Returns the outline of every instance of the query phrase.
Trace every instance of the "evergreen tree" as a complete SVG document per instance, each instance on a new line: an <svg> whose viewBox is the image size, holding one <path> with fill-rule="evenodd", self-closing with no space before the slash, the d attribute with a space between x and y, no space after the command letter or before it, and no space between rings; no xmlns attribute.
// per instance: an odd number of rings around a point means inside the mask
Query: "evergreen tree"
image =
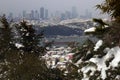
<svg viewBox="0 0 120 80"><path fill-rule="evenodd" d="M46 46L44 46L40 45L40 42L42 42L43 34L44 33L37 34L35 31L35 30L32 25L27 25L27 22L23 20L23 22L20 22L20 26L18 26L16 27L18 32L19 32L20 38L19 40L21 41L19 43L23 45L25 47L22 47L22 50L25 52L31 53L35 53L37 55L43 55L43 54L45 51Z"/></svg>
<svg viewBox="0 0 120 80"><path fill-rule="evenodd" d="M6 17L4 16L2 16L1 19L0 18L2 24L3 24L0 29L0 48L0 60L1 58L2 62L0 62L0 69L1 67L0 74L0 79L5 80L40 80L62 80L64 77L59 70L52 70L47 67L45 61L42 57L42 56L45 52L46 51L46 47L50 45L49 44L45 44L42 41L43 35L43 33L37 34L36 35L35 29L30 25L26 25L28 24L24 21L20 23L20 25L12 25L12 27L9 26L11 26L7 21ZM13 33L13 32L15 28L17 32ZM17 39L18 41L14 40L16 39L16 36L18 36ZM45 45L43 45L39 44L42 43ZM16 26L16 28L14 27Z"/></svg>
<svg viewBox="0 0 120 80"><path fill-rule="evenodd" d="M5 15L4 15L0 17L0 23L1 21L0 25L1 23L0 30L0 60L3 60L5 58L5 54L11 50L11 47L13 43L12 39L13 41L12 31L11 27L10 27Z"/></svg>
<svg viewBox="0 0 120 80"><path fill-rule="evenodd" d="M78 50L76 54L74 56L73 61L76 63L74 63L77 67L78 73L75 74L82 74L81 78L77 79L79 80L83 79L92 80L119 80L120 78L120 59L115 59L119 57L120 49L120 30L120 9L119 4L120 6L120 1L118 0L105 0L103 4L99 5L97 5L97 8L99 8L104 12L102 13L106 13L110 14L111 18L113 18L111 22L110 23L106 23L100 19L94 19L92 20L98 24L96 26L90 29L85 31L86 33L96 37L99 41L98 42L94 42L93 44L90 43L86 44L91 46L87 46L87 50L86 48L83 47L85 46L79 47L81 48L76 50ZM90 58L87 58L87 54L93 55L89 57ZM112 64L112 62L116 63L116 66ZM115 61L115 60L119 62L117 64ZM118 54L118 56L115 55ZM90 30L92 29L92 31ZM71 74L70 72L69 74ZM83 59L84 58L86 59Z"/></svg>
<svg viewBox="0 0 120 80"><path fill-rule="evenodd" d="M119 32L120 28L119 25L120 27L119 21L120 23L120 9L119 4L120 6L120 1L118 0L105 0L102 4L98 5L97 4L97 8L98 8L104 13L106 13L111 16L112 22L110 24L110 29L108 31L110 32L107 32L104 38L105 41L106 39L106 43L110 44L111 46L113 44L113 46L120 45L120 38L119 40L120 36L119 37L120 33ZM112 44L111 43L112 41Z"/></svg>
<svg viewBox="0 0 120 80"><path fill-rule="evenodd" d="M73 53L76 53L72 56L74 57L73 60L74 64L75 63L79 60L82 59L84 61L90 59L92 56L93 58L93 53L91 51L93 50L94 44L90 39L88 39L81 45L83 46L78 46L78 48L73 49ZM88 54L83 54L86 53Z"/></svg>
<svg viewBox="0 0 120 80"><path fill-rule="evenodd" d="M117 21L120 21L120 9L119 4L120 6L120 0L106 0L101 4L97 5L97 8L102 9L100 10L104 13L106 13L111 14L109 15Z"/></svg>

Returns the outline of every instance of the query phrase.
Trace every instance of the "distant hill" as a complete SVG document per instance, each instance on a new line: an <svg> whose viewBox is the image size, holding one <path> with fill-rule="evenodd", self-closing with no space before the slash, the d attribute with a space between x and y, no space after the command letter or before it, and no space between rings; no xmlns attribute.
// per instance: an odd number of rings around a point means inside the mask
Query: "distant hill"
<svg viewBox="0 0 120 80"><path fill-rule="evenodd" d="M76 35L81 36L83 34L83 30L76 28L72 28L61 25L57 25L55 26L40 27L36 27L38 26L34 27L36 28L38 32L44 31L44 35L47 37L56 36L58 35L63 36L69 36Z"/></svg>

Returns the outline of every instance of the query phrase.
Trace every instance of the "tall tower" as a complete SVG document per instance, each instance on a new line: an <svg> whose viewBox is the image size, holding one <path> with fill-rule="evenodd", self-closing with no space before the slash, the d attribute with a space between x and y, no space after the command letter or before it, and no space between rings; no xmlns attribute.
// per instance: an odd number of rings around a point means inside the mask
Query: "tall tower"
<svg viewBox="0 0 120 80"><path fill-rule="evenodd" d="M24 9L22 17L25 18L26 18L26 11Z"/></svg>
<svg viewBox="0 0 120 80"><path fill-rule="evenodd" d="M44 19L44 7L41 7L40 10L40 17L43 21Z"/></svg>
<svg viewBox="0 0 120 80"><path fill-rule="evenodd" d="M87 10L89 9L86 9L85 14L86 19L87 18L91 18L92 17L92 13Z"/></svg>
<svg viewBox="0 0 120 80"><path fill-rule="evenodd" d="M45 9L45 19L48 19L48 9Z"/></svg>
<svg viewBox="0 0 120 80"><path fill-rule="evenodd" d="M9 19L13 19L13 13L9 13L8 18Z"/></svg>
<svg viewBox="0 0 120 80"><path fill-rule="evenodd" d="M34 20L35 18L35 14L34 10L31 10L31 19Z"/></svg>
<svg viewBox="0 0 120 80"><path fill-rule="evenodd" d="M35 15L34 15L36 20L39 20L39 14L37 10L35 10Z"/></svg>
<svg viewBox="0 0 120 80"><path fill-rule="evenodd" d="M72 7L72 18L77 18L78 15L76 7Z"/></svg>
<svg viewBox="0 0 120 80"><path fill-rule="evenodd" d="M67 19L71 19L72 17L71 12L69 11L67 11L65 12L66 16Z"/></svg>

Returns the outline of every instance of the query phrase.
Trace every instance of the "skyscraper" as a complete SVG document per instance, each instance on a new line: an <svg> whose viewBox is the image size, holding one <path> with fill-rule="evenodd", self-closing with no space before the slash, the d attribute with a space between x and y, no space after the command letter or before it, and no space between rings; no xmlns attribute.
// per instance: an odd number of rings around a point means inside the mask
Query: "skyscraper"
<svg viewBox="0 0 120 80"><path fill-rule="evenodd" d="M34 20L35 18L35 14L34 10L31 10L31 19Z"/></svg>
<svg viewBox="0 0 120 80"><path fill-rule="evenodd" d="M69 11L67 11L65 12L66 16L67 19L71 19L72 17L71 12Z"/></svg>
<svg viewBox="0 0 120 80"><path fill-rule="evenodd" d="M78 15L76 7L72 7L72 18L77 18Z"/></svg>
<svg viewBox="0 0 120 80"><path fill-rule="evenodd" d="M43 21L44 19L44 7L41 7L40 10L40 17Z"/></svg>
<svg viewBox="0 0 120 80"><path fill-rule="evenodd" d="M66 18L66 17L65 13L61 13L61 20L65 20Z"/></svg>
<svg viewBox="0 0 120 80"><path fill-rule="evenodd" d="M45 19L48 19L48 9L45 9Z"/></svg>
<svg viewBox="0 0 120 80"><path fill-rule="evenodd" d="M92 17L92 13L88 11L90 10L86 9L85 14L86 19L87 18L91 18Z"/></svg>
<svg viewBox="0 0 120 80"><path fill-rule="evenodd" d="M13 19L13 13L9 13L8 18L9 19Z"/></svg>
<svg viewBox="0 0 120 80"><path fill-rule="evenodd" d="M39 20L39 14L37 10L35 10L35 15L34 16L36 20Z"/></svg>
<svg viewBox="0 0 120 80"><path fill-rule="evenodd" d="M26 11L24 9L23 14L23 18L26 18Z"/></svg>

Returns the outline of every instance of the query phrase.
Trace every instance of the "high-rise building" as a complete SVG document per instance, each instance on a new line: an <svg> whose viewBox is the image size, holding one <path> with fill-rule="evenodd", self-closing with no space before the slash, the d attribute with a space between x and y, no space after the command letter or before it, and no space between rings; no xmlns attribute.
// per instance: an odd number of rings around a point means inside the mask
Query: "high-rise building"
<svg viewBox="0 0 120 80"><path fill-rule="evenodd" d="M72 7L72 18L77 18L78 15L76 7Z"/></svg>
<svg viewBox="0 0 120 80"><path fill-rule="evenodd" d="M67 19L71 19L72 17L72 15L70 11L67 11L65 12L66 16Z"/></svg>
<svg viewBox="0 0 120 80"><path fill-rule="evenodd" d="M23 14L23 18L26 18L26 11L24 9Z"/></svg>
<svg viewBox="0 0 120 80"><path fill-rule="evenodd" d="M43 21L44 19L44 7L41 7L40 10L40 17Z"/></svg>
<svg viewBox="0 0 120 80"><path fill-rule="evenodd" d="M91 18L92 17L92 13L87 10L89 9L86 9L85 14L86 19L87 18Z"/></svg>
<svg viewBox="0 0 120 80"><path fill-rule="evenodd" d="M34 10L31 10L31 19L34 20L35 18L35 14Z"/></svg>
<svg viewBox="0 0 120 80"><path fill-rule="evenodd" d="M35 13L34 18L37 20L39 20L39 14L37 10L35 10Z"/></svg>
<svg viewBox="0 0 120 80"><path fill-rule="evenodd" d="M13 19L13 13L9 13L8 17L9 21L11 19Z"/></svg>
<svg viewBox="0 0 120 80"><path fill-rule="evenodd" d="M31 18L31 14L30 13L26 13L26 19L30 20Z"/></svg>
<svg viewBox="0 0 120 80"><path fill-rule="evenodd" d="M48 19L48 9L45 9L45 19Z"/></svg>
<svg viewBox="0 0 120 80"><path fill-rule="evenodd" d="M61 13L61 20L65 20L66 18L66 17L65 13Z"/></svg>

